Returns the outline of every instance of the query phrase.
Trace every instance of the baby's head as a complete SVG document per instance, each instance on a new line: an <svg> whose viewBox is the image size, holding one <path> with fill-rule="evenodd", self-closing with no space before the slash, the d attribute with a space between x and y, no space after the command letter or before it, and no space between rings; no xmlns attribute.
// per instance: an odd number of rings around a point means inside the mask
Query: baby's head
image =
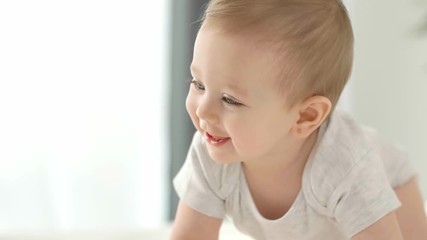
<svg viewBox="0 0 427 240"><path fill-rule="evenodd" d="M352 63L353 36L349 19L343 5L335 0L211 0L208 6L195 43L191 72L193 77L192 84L186 102L186 108L196 128L205 136L210 156L218 161L225 162L241 159L262 159L285 155L307 140L314 139L315 133L335 105L350 74Z"/></svg>
<svg viewBox="0 0 427 240"><path fill-rule="evenodd" d="M207 29L230 35L239 36L248 41L252 41L254 48L263 49L267 52L272 51L277 55L273 70L278 74L272 79L266 79L285 97L291 106L311 96L323 96L329 99L333 108L336 104L343 89L351 73L353 58L353 32L347 12L340 0L211 0L208 5L204 15L201 30Z"/></svg>

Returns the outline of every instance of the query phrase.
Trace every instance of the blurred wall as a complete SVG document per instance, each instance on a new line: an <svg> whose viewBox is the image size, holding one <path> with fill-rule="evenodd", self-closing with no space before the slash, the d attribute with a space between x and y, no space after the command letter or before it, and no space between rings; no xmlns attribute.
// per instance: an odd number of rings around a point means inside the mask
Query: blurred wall
<svg viewBox="0 0 427 240"><path fill-rule="evenodd" d="M423 13L427 13L427 1L411 0L407 1L389 0L359 0L352 2L353 11L352 18L355 33L356 43L355 63L353 72L351 93L352 97L352 111L356 118L363 122L376 128L382 136L400 145L406 150L414 166L418 171L423 193L427 199L427 142L425 138L427 134L427 82L427 35L421 36L416 34L416 29L422 21Z"/></svg>
<svg viewBox="0 0 427 240"><path fill-rule="evenodd" d="M183 1L171 1L172 14L171 19L170 45L171 47L170 70L170 84L169 105L170 155L169 157L170 161L168 186L169 196L168 217L170 220L174 219L178 201L178 196L173 188L172 181L184 162L186 157L191 140L195 130L185 108L185 101L189 87L188 81L191 77L189 69L192 59L194 42L199 25L198 21L201 16L203 8L208 0L185 0Z"/></svg>

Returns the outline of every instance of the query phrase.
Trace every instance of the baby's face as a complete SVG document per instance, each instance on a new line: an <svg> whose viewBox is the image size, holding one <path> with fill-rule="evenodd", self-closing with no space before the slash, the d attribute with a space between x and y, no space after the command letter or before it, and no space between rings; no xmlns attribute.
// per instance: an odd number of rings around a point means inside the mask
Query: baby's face
<svg viewBox="0 0 427 240"><path fill-rule="evenodd" d="M191 71L193 79L187 98L186 104L187 110L195 126L205 139L208 151L211 157L218 162L227 163L238 161L253 161L281 155L291 146L294 140L291 131L297 119L298 110L288 107L283 97L279 95L277 90L272 87L272 78L278 75L274 66L277 61L277 57L274 52L258 48L250 41L240 36L232 36L207 29L203 29L199 33L196 40Z"/></svg>

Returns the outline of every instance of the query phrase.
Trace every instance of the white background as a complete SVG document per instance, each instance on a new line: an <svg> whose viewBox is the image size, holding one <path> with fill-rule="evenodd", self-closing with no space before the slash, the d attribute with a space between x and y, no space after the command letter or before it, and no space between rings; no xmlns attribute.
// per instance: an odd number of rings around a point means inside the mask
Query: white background
<svg viewBox="0 0 427 240"><path fill-rule="evenodd" d="M167 78L167 42L168 6L166 0L146 1L112 1L88 0L58 1L14 1L0 1L0 232L44 229L63 230L109 228L145 228L157 226L166 220L166 158L168 148L166 144Z"/></svg>

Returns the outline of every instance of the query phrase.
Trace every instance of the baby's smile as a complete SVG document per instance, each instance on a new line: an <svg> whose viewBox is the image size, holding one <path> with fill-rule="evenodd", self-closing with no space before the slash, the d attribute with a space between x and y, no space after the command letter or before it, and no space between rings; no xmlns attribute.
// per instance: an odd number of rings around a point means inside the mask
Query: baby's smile
<svg viewBox="0 0 427 240"><path fill-rule="evenodd" d="M230 140L229 136L224 138L213 136L211 134L207 132L205 132L205 135L206 141L212 145L216 146L220 146L224 144Z"/></svg>

